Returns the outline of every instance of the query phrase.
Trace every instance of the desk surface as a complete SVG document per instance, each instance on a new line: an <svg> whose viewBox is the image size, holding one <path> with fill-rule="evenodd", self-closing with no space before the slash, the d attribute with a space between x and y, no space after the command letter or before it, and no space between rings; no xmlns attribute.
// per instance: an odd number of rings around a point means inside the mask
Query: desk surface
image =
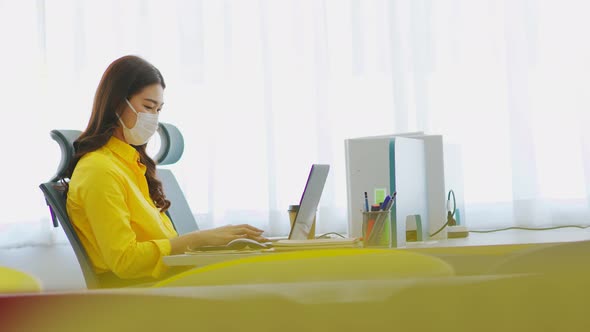
<svg viewBox="0 0 590 332"><path fill-rule="evenodd" d="M590 240L590 229L568 228L537 231L525 230L509 230L490 233L469 233L469 237L463 238L449 239L432 241L418 242L408 242L406 248L448 247L478 246L491 245L529 244L540 243L548 243L569 242Z"/></svg>
<svg viewBox="0 0 590 332"><path fill-rule="evenodd" d="M590 240L590 229L563 228L563 229L538 231L520 230L509 230L491 233L470 233L468 237L451 239L420 242L408 242L406 247L396 249L411 249L434 248L504 245L525 244L570 242ZM185 266L189 265L198 266L202 266L219 262L252 256L274 254L272 253L253 252L243 253L217 254L213 253L201 254L187 254L167 256L163 258L164 263L169 266Z"/></svg>

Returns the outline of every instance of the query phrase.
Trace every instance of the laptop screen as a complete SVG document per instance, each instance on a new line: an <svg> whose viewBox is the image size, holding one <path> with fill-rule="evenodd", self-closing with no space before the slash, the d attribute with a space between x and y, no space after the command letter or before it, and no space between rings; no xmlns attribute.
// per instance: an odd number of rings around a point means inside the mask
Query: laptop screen
<svg viewBox="0 0 590 332"><path fill-rule="evenodd" d="M321 164L313 164L310 171L304 191L299 204L299 208L289 235L289 239L294 240L303 240L307 239L310 232L328 174L329 170L329 165Z"/></svg>

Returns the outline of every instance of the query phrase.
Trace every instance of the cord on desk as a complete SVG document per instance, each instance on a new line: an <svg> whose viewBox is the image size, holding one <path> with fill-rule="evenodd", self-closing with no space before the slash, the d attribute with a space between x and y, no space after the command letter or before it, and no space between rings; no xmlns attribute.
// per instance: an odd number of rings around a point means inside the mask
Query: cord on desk
<svg viewBox="0 0 590 332"><path fill-rule="evenodd" d="M430 233L430 237L432 237L436 235L442 231L443 229L449 225L449 224L448 220L444 225L435 232L431 234Z"/></svg>
<svg viewBox="0 0 590 332"><path fill-rule="evenodd" d="M449 190L447 197L447 222L435 232L429 235L432 237L436 235L442 231L442 230L448 226L455 226L457 223L455 219L454 220L454 216L456 212L456 202L455 195L453 190ZM452 198L453 207L451 210L450 205L451 199Z"/></svg>
<svg viewBox="0 0 590 332"><path fill-rule="evenodd" d="M574 228L585 229L590 228L590 225L562 225L564 226L542 227L538 228L522 227L516 226L503 228L499 229L483 230L469 230L470 233L488 233L509 230L514 229L525 230L538 231L551 230L563 228Z"/></svg>
<svg viewBox="0 0 590 332"><path fill-rule="evenodd" d="M327 238L329 238L328 234L329 235L336 235L342 238L346 238L346 237L338 233L334 232L331 232L327 233L317 236L316 239Z"/></svg>

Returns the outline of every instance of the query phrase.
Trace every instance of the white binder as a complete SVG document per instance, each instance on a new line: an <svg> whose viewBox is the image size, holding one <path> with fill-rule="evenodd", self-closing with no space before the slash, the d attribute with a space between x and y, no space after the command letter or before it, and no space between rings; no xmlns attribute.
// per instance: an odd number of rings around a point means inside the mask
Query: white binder
<svg viewBox="0 0 590 332"><path fill-rule="evenodd" d="M446 222L446 204L444 170L444 159L442 135L428 135L418 132L393 135L345 139L349 237L357 237L362 235L362 212L365 208L364 203L364 191L368 193L370 203L375 203L375 192L382 188L388 193L397 192L396 202L391 212L391 226L389 236L393 239L390 244L397 247L405 245L405 229L417 229L419 239L425 240ZM414 215L419 215L421 220L419 227L413 222L408 222ZM442 231L434 238L446 238L446 232Z"/></svg>

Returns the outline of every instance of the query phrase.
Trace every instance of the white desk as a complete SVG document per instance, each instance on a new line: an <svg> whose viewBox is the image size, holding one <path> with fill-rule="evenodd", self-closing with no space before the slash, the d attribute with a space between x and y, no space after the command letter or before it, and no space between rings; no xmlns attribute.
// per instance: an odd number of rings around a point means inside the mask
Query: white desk
<svg viewBox="0 0 590 332"><path fill-rule="evenodd" d="M590 240L590 229L563 228L565 229L538 231L516 230L510 230L491 233L470 233L468 237L464 238L451 239L421 242L408 242L406 247L397 249L410 249L439 248L481 246L521 244L548 243L569 242ZM213 253L201 254L187 254L167 256L163 258L164 263L169 266L204 266L210 264L247 257L263 255L271 255L276 253L248 252L250 253L231 253L217 254Z"/></svg>
<svg viewBox="0 0 590 332"><path fill-rule="evenodd" d="M412 248L445 247L457 247L474 246L497 245L525 244L544 243L550 243L569 242L590 240L590 229L566 228L561 229L537 231L523 230L509 230L490 233L470 233L468 237L464 238L448 239L444 240L420 242L408 242L406 248Z"/></svg>

